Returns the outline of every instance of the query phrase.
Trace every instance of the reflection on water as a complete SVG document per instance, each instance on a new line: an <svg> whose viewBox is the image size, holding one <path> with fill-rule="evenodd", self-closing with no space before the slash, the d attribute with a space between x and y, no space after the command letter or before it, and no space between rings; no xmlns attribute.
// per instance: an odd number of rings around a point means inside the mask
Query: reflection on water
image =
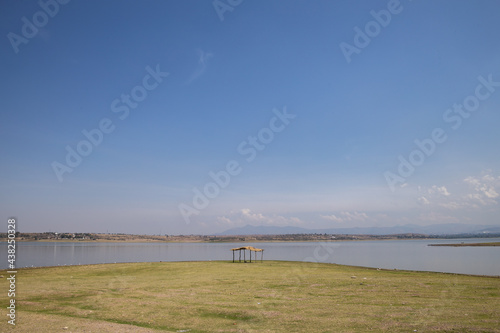
<svg viewBox="0 0 500 333"><path fill-rule="evenodd" d="M244 245L254 245L265 250L263 259L274 260L303 261L312 261L381 268L432 271L487 275L500 275L500 247L432 247L426 246L431 243L488 242L500 241L500 239L417 240L362 241L314 242L260 243L256 244L238 243L102 243L80 242L19 242L17 246L16 267L71 265L125 262L190 261L223 260L232 260L232 255L230 249ZM7 253L7 242L0 242L1 253ZM4 269L8 267L5 259L0 267Z"/></svg>

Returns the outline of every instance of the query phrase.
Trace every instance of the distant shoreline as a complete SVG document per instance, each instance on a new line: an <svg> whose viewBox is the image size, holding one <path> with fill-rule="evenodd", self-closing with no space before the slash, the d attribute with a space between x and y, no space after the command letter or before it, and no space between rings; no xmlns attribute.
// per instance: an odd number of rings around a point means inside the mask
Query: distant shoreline
<svg viewBox="0 0 500 333"><path fill-rule="evenodd" d="M482 243L473 243L447 244L430 244L427 246L442 246L461 247L467 247L465 246L474 247L482 246L480 247L489 246L500 246L500 242L486 242Z"/></svg>
<svg viewBox="0 0 500 333"><path fill-rule="evenodd" d="M65 233L46 232L42 233L16 233L16 241L21 242L77 242L100 243L105 242L128 243L250 243L273 242L277 243L286 242L326 242L349 241L414 240L461 239L470 239L474 238L478 239L499 238L500 234L493 234L489 235L479 234L437 235L413 234L415 233L380 235L346 234L286 234L264 235L168 235L161 236L157 235L108 234L94 233ZM432 246L487 246L482 243L470 243L468 244L428 244ZM7 241L7 233L0 233L0 241ZM497 245L487 245L490 246L499 246Z"/></svg>

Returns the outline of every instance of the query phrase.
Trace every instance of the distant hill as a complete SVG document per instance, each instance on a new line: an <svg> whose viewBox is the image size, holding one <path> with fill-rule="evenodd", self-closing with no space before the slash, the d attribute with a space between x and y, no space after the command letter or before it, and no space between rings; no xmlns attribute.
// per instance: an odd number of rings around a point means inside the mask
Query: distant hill
<svg viewBox="0 0 500 333"><path fill-rule="evenodd" d="M311 229L289 226L257 226L247 225L243 227L232 228L216 235L262 235L285 234L309 234L314 233L325 234L354 234L377 235L386 235L412 233L432 235L472 234L487 233L500 233L500 226L488 225L473 225L453 223L451 224L439 224L424 226L410 224L390 227L363 227L341 228L315 229Z"/></svg>

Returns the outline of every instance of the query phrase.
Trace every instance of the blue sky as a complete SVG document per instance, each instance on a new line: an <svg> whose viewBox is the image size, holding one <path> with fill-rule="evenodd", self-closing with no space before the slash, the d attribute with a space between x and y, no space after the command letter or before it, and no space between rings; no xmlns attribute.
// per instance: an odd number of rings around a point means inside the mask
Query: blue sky
<svg viewBox="0 0 500 333"><path fill-rule="evenodd" d="M208 234L243 225L290 225L313 228L450 223L499 224L500 180L499 135L500 85L500 4L496 1L236 1L44 1L9 1L0 4L1 51L0 148L0 212L3 219L18 217L20 231L99 232L159 234ZM69 166L67 146L78 155ZM81 131L94 133L94 145ZM209 173L222 175L217 184ZM357 52L345 53L346 44ZM414 140L425 143L420 149Z"/></svg>

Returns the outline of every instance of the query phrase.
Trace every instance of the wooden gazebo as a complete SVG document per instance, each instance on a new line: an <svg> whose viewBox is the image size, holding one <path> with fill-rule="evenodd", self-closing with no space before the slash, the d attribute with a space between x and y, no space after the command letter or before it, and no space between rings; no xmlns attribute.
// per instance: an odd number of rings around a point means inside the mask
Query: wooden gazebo
<svg viewBox="0 0 500 333"><path fill-rule="evenodd" d="M252 251L255 252L254 259L254 261L257 261L257 252L261 252L261 263L263 259L263 251L265 250L261 249L255 248L251 246L245 246L243 247L235 248L231 249L231 250L233 254L233 262L235 262L235 251L239 251L239 262L241 262L241 252L242 250L244 255L243 258L244 262L248 262L246 260L246 250L249 250L250 254L250 258L249 262L252 262Z"/></svg>

